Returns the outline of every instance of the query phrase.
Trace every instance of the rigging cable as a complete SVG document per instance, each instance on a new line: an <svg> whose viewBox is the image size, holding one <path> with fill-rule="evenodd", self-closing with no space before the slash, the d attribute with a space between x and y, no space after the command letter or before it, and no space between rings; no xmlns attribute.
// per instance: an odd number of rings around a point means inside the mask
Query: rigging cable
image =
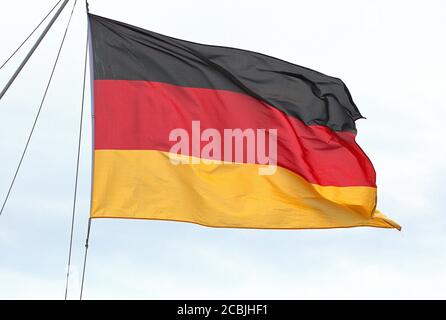
<svg viewBox="0 0 446 320"><path fill-rule="evenodd" d="M82 276L80 294L80 300L82 300L84 284L85 274L86 267L87 261L87 257L89 245L89 240L91 228L91 218L89 218L88 223L87 233L85 247L84 259L83 266Z"/></svg>
<svg viewBox="0 0 446 320"><path fill-rule="evenodd" d="M17 176L28 147L34 131L39 117L46 97L49 88L58 62L63 45L64 44L69 27L73 14L73 12L77 2L77 0L75 0L64 34L55 60L53 66L46 88L43 96L35 119L29 135L24 149L23 151L18 165L4 201L0 210L0 216L2 215L3 211L8 200L12 189L14 185Z"/></svg>
<svg viewBox="0 0 446 320"><path fill-rule="evenodd" d="M77 197L79 169L80 158L82 135L83 116L84 106L85 93L86 75L87 61L88 51L89 33L87 30L87 36L85 54L83 80L82 98L81 107L80 117L79 132L78 142L76 170L74 188L73 204L72 208L71 227L70 235L69 248L67 268L66 282L65 293L65 300L67 300L70 271L72 253L72 249L74 228Z"/></svg>
<svg viewBox="0 0 446 320"><path fill-rule="evenodd" d="M6 65L21 48L27 41L35 32L42 24L55 9L59 4L62 0L59 0L54 6L46 15L40 22L33 30L18 47L6 60L0 67L0 70Z"/></svg>

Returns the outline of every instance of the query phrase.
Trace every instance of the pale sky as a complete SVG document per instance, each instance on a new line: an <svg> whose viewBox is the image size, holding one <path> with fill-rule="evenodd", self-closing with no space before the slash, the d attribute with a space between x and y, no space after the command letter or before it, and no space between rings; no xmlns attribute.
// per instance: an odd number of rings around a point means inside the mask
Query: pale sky
<svg viewBox="0 0 446 320"><path fill-rule="evenodd" d="M446 61L446 1L290 1L230 0L214 2L198 1L90 0L90 12L175 37L197 42L243 48L267 54L341 78L348 86L358 107L367 120L359 120L357 140L371 159L377 171L379 209L403 226L402 231L368 228L296 231L225 229L214 229L186 223L134 220L93 220L84 294L85 299L311 299L317 298L364 299L446 298L446 218L445 213L446 167L445 125ZM0 299L63 299L64 295L82 82L84 45L87 29L83 3L79 0L58 67L33 138L9 201L0 220ZM0 202L4 199L43 93L72 5L70 1L60 18L0 104ZM1 35L0 60L1 64L52 6L56 0L14 1L0 0L0 25ZM91 131L90 106L88 94L84 122L79 198L74 237L72 280L68 297L75 299L79 296L79 280L89 208L91 165ZM0 86L4 85L30 44L0 72Z"/></svg>

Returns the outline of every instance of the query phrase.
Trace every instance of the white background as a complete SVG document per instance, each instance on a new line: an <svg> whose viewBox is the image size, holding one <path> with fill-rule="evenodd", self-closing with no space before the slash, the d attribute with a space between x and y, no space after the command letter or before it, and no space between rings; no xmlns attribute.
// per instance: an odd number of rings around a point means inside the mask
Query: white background
<svg viewBox="0 0 446 320"><path fill-rule="evenodd" d="M244 48L275 56L343 79L366 120L358 120L358 142L370 157L378 173L379 209L403 226L402 232L369 228L331 230L277 231L214 229L184 223L122 220L93 220L84 298L200 299L353 298L446 298L445 138L446 48L446 1L234 1L130 1L90 0L91 12L172 36L198 42ZM0 298L63 298L64 292L76 155L86 23L83 1L79 0L57 70L27 155L4 213L0 218ZM0 201L5 196L38 107L72 4L71 0L60 18L7 94L0 102ZM0 63L5 59L56 1L0 0ZM90 105L87 97L81 164L80 190L74 242L73 269L70 298L78 298L79 279L89 206L91 148ZM28 44L13 61L0 71L0 85L4 84L27 50Z"/></svg>

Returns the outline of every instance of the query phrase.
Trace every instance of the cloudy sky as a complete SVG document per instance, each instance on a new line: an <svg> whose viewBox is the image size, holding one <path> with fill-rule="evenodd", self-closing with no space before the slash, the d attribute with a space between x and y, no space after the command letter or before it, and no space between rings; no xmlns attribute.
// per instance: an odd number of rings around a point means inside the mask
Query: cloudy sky
<svg viewBox="0 0 446 320"><path fill-rule="evenodd" d="M332 230L285 231L214 229L184 223L129 220L93 220L84 298L153 299L205 299L254 298L258 299L339 298L377 299L400 298L446 298L446 217L445 210L446 166L445 120L446 66L446 3L442 1L290 1L230 0L214 2L204 1L90 0L91 12L172 36L197 42L243 48L268 54L339 77L345 81L366 120L358 120L358 141L374 163L378 176L379 209L403 226L403 231L367 228ZM86 20L83 3L79 0L58 67L32 141L8 203L0 220L0 298L63 299L68 248L82 84L83 50L86 34ZM7 94L0 102L0 201L5 196L41 99L72 5L71 0L60 18ZM0 63L5 59L54 4L56 0L18 1L1 0L0 21L1 38ZM79 280L89 207L91 152L90 104L86 103L84 122L79 199L75 228L72 277L69 298L77 299L79 294ZM28 47L0 72L0 84L4 85Z"/></svg>

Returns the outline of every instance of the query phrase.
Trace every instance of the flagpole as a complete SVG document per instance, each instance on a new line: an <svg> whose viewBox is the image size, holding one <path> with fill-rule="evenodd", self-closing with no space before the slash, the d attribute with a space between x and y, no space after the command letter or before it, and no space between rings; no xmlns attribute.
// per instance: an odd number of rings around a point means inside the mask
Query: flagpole
<svg viewBox="0 0 446 320"><path fill-rule="evenodd" d="M44 30L35 43L21 63L15 72L7 83L3 89L0 94L0 100L2 99L4 95L12 84L30 58L50 29L61 13L68 2L70 0L65 0L60 7Z"/></svg>
<svg viewBox="0 0 446 320"><path fill-rule="evenodd" d="M92 150L91 173L91 178L90 201L90 211L91 213L92 201L93 184L94 170L94 132L95 134L94 125L94 59L92 41L91 28L89 18L88 21L88 44L89 48L90 78L90 85L91 113L91 128ZM91 215L88 220L87 231L85 243L84 259L83 263L81 283L81 287L80 291L79 300L83 300L83 295L85 276L86 272L87 260L91 227L92 220ZM89 5L88 0L86 2L87 18L89 13Z"/></svg>
<svg viewBox="0 0 446 320"><path fill-rule="evenodd" d="M85 99L86 84L87 64L88 59L89 39L89 33L87 29L87 37L85 45L84 67L83 74L83 78L82 95L80 116L77 155L76 169L74 186L74 190L72 212L71 222L70 237L68 254L67 271L66 278L65 295L64 297L67 301L69 282L72 255L74 229L76 210L77 198L78 184L79 174L80 158L82 137L83 119ZM87 3L86 6L87 9ZM88 14L87 17L88 20Z"/></svg>

